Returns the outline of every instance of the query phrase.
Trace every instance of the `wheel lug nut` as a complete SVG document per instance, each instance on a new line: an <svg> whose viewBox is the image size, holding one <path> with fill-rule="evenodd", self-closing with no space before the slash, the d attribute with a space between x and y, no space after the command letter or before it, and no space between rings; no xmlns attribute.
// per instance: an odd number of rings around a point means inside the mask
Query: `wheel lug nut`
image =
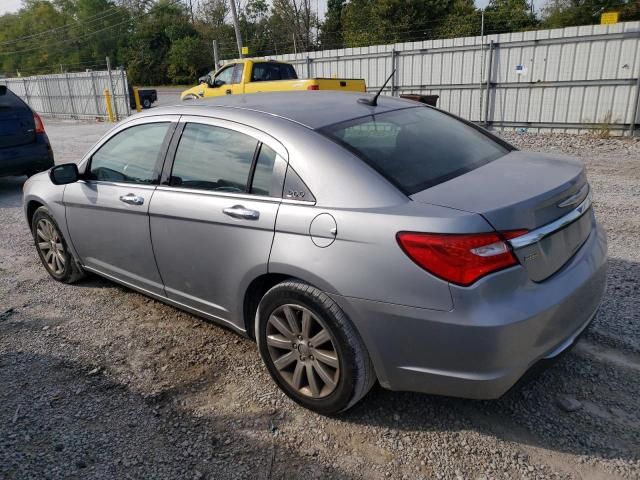
<svg viewBox="0 0 640 480"><path fill-rule="evenodd" d="M292 346L294 349L297 348L297 344L295 343L293 343Z"/></svg>

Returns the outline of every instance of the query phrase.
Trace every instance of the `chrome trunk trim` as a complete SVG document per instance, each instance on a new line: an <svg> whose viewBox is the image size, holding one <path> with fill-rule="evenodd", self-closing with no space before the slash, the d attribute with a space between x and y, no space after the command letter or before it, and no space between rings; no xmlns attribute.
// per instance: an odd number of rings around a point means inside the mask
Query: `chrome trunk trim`
<svg viewBox="0 0 640 480"><path fill-rule="evenodd" d="M588 211L592 204L591 192L589 191L586 197L579 206L560 218L550 223L536 229L522 236L513 238L509 242L513 249L519 249L538 242L544 238L552 234L577 220Z"/></svg>

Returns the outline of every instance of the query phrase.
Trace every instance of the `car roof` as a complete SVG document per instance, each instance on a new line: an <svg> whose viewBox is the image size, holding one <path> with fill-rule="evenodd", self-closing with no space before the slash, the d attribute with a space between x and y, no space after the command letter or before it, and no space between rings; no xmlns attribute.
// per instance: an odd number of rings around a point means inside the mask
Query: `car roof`
<svg viewBox="0 0 640 480"><path fill-rule="evenodd" d="M359 98L371 98L372 94L352 92L318 91L294 91L292 92L278 92L235 95L231 95L199 100L194 100L170 107L164 107L162 112L155 109L155 114L163 113L170 114L196 114L201 115L205 112L213 114L217 110L223 108L230 108L252 112L257 112L282 118L298 123L312 129L317 129L330 125L360 117L405 108L422 106L414 101L400 99L395 97L380 96L376 107L358 102Z"/></svg>

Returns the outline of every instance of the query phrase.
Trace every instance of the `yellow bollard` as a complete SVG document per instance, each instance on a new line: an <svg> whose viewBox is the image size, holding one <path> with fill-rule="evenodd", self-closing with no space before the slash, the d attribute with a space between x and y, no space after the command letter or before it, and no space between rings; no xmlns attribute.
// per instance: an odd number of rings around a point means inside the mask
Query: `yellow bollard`
<svg viewBox="0 0 640 480"><path fill-rule="evenodd" d="M111 95L108 89L104 89L104 95L105 99L107 112L110 123L115 121L111 99Z"/></svg>
<svg viewBox="0 0 640 480"><path fill-rule="evenodd" d="M135 103L135 107L137 112L139 112L141 111L141 107L138 89L137 87L133 87L133 91Z"/></svg>

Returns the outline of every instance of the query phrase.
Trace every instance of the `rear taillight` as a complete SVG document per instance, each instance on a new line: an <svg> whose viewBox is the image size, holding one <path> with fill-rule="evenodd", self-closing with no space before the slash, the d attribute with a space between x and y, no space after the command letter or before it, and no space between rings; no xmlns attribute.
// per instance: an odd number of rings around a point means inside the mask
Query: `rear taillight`
<svg viewBox="0 0 640 480"><path fill-rule="evenodd" d="M405 232L397 233L397 240L404 252L418 265L429 272L449 282L464 286L468 286L487 274L516 265L518 261L506 240L525 234L525 229L499 233L495 232L475 234L440 234Z"/></svg>
<svg viewBox="0 0 640 480"><path fill-rule="evenodd" d="M33 112L34 121L35 125L35 133L38 134L45 133L45 130L44 125L40 116L35 112Z"/></svg>
<svg viewBox="0 0 640 480"><path fill-rule="evenodd" d="M320 90L319 85L309 85L307 88L307 90Z"/></svg>

